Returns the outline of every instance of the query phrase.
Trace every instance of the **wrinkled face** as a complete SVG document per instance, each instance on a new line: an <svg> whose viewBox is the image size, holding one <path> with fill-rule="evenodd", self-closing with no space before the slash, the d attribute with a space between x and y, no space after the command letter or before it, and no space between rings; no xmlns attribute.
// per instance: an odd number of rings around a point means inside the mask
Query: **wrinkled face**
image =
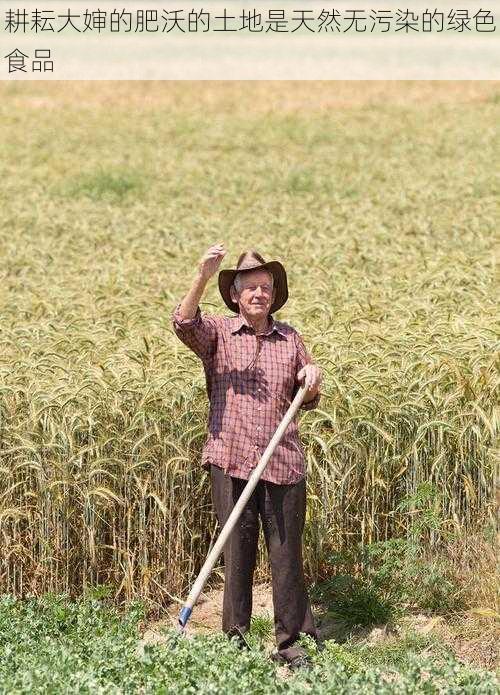
<svg viewBox="0 0 500 695"><path fill-rule="evenodd" d="M240 277L239 282L239 289L231 288L231 296L232 300L238 303L242 315L257 319L265 318L269 313L275 297L275 291L273 288L273 279L271 275L265 271L260 270L244 272Z"/></svg>

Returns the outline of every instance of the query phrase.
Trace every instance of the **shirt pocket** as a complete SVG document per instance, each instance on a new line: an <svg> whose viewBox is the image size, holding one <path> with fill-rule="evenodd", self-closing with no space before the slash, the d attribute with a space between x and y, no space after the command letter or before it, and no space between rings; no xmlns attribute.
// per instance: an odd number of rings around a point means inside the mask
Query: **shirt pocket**
<svg viewBox="0 0 500 695"><path fill-rule="evenodd" d="M286 403L288 406L291 401L296 373L295 355L285 356L278 355L271 363L270 368L270 373L271 389L277 401L282 405Z"/></svg>

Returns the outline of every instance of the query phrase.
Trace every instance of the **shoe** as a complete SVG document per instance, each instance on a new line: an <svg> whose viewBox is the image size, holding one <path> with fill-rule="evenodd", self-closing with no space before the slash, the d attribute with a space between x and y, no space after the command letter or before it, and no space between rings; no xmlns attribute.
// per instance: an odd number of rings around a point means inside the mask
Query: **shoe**
<svg viewBox="0 0 500 695"><path fill-rule="evenodd" d="M292 670L309 669L312 665L310 660L307 655L299 655L291 659L288 663L288 667Z"/></svg>
<svg viewBox="0 0 500 695"><path fill-rule="evenodd" d="M240 650L250 650L251 648L244 636L243 632L238 628L234 628L228 636L231 639L236 638L236 642L237 646Z"/></svg>
<svg viewBox="0 0 500 695"><path fill-rule="evenodd" d="M299 654L294 657L290 659L287 659L278 652L275 652L270 655L271 660L277 663L282 665L286 665L290 670L306 669L312 666L310 659L306 654Z"/></svg>

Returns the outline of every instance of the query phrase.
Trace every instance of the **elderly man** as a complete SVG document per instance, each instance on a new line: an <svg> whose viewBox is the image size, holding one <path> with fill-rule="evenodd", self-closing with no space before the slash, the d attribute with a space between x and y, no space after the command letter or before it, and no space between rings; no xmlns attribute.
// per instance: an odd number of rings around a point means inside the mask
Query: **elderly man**
<svg viewBox="0 0 500 695"><path fill-rule="evenodd" d="M307 387L302 409L313 409L319 401L320 370L312 363L299 334L288 324L273 320L272 314L281 308L288 298L286 269L277 261L266 262L255 250L241 254L236 269L220 271L218 280L220 292L225 303L235 316L202 315L198 305L208 282L217 271L226 252L222 243L209 248L199 263L199 269L186 296L173 312L173 323L176 334L203 361L210 404L209 432L202 456L202 464L210 469L213 502L220 525L224 524L301 383ZM305 652L296 643L301 632L317 637L303 576L302 539L306 507L305 462L295 419L283 436L224 549L225 577L223 608L223 630L229 635L237 635L242 643L250 625L252 606L252 584L256 558L260 517L271 565L275 630L278 652L272 657L295 668L306 663Z"/></svg>

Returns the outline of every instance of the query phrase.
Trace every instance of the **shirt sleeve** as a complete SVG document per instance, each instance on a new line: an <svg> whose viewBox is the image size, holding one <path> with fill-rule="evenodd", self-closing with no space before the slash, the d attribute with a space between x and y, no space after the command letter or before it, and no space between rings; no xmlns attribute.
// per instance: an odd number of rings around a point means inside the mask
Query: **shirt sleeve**
<svg viewBox="0 0 500 695"><path fill-rule="evenodd" d="M307 364L312 364L313 362L311 357L307 351L301 336L297 333L294 334L297 350L297 361L296 374ZM318 392L314 398L307 402L303 402L300 407L303 410L312 410L318 406L320 398L320 392ZM300 386L300 382L296 379L293 394L294 398Z"/></svg>
<svg viewBox="0 0 500 695"><path fill-rule="evenodd" d="M174 331L181 341L195 353L204 362L209 361L213 356L215 352L217 344L217 323L215 317L207 315L202 315L199 306L193 319L182 318L180 314L180 304L177 305L172 314L172 319Z"/></svg>

